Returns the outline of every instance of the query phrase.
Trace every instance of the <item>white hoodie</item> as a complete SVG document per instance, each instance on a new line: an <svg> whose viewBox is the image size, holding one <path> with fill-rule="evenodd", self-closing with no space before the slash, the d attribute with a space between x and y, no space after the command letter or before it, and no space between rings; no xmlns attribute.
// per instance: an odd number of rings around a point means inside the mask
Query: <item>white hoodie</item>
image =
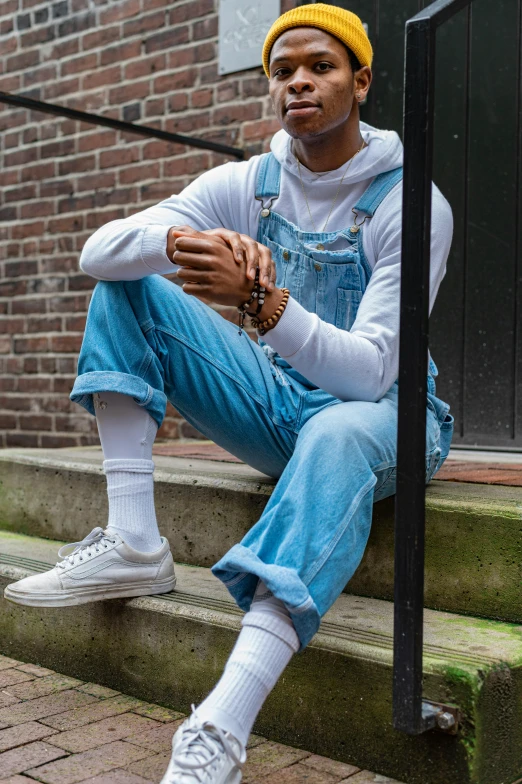
<svg viewBox="0 0 522 784"><path fill-rule="evenodd" d="M263 339L299 372L319 387L343 400L378 401L386 392L398 376L402 187L400 182L384 200L372 219L367 221L363 230L364 250L373 274L360 304L356 320L349 332L335 327L307 311L291 298L279 323ZM169 227L187 224L198 230L225 227L256 238L261 205L254 196L260 157L256 156L245 162L230 162L204 173L180 193L128 218L110 222L96 231L85 244L80 261L82 271L100 280L136 280L152 274L171 274L176 268L165 255ZM354 160L347 173L327 226L329 232L349 228L353 222L352 209L376 175L402 165L403 149L396 132L377 130L361 122L362 135L368 145ZM288 134L281 129L272 140L271 149L282 166L280 197L271 208L306 232L313 231ZM445 272L453 231L452 209L435 185L433 189L430 311ZM312 172L302 166L301 171L310 209L317 229L322 230L347 164L345 164L339 169L323 173Z"/></svg>

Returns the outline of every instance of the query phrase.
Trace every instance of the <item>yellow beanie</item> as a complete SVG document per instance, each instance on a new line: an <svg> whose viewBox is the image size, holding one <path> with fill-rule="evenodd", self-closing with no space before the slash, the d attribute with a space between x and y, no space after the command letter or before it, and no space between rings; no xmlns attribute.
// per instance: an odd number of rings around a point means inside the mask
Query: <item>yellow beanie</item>
<svg viewBox="0 0 522 784"><path fill-rule="evenodd" d="M291 28L306 26L319 28L331 34L341 40L355 55L362 66L371 66L373 57L373 49L362 23L359 17L353 13L336 6L323 3L311 3L291 10L280 16L273 24L268 33L263 46L262 55L262 60L265 73L269 78L269 58L272 47L278 37Z"/></svg>

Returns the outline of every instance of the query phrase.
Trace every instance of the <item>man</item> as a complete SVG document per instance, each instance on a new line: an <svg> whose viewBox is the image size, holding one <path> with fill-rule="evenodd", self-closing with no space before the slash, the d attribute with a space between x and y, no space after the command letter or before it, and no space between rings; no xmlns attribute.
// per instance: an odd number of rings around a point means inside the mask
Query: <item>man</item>
<svg viewBox="0 0 522 784"><path fill-rule="evenodd" d="M377 130L359 122L359 107L371 85L372 48L359 18L347 11L317 2L282 14L268 33L262 54L275 112L284 129L274 136L270 154L218 167L157 206L99 229L85 245L81 268L100 280L93 295L72 398L97 417L108 483L109 515L107 529L97 528L50 572L23 580L5 589L7 597L19 603L58 606L102 598L166 592L174 586L174 571L168 543L159 534L154 513L152 445L168 399L197 429L248 463L279 480L259 522L213 568L245 613L239 637L219 684L176 733L164 784L240 782L247 738L263 702L294 653L304 648L359 564L369 536L373 502L395 492L402 175L402 146L396 133ZM430 360L426 465L426 481L438 470L449 451L453 424L446 405L435 397L435 367ZM434 187L431 292L432 305L444 273L452 235L452 210ZM256 316L260 346L193 296L243 307ZM175 263L183 290L160 277L173 271Z"/></svg>

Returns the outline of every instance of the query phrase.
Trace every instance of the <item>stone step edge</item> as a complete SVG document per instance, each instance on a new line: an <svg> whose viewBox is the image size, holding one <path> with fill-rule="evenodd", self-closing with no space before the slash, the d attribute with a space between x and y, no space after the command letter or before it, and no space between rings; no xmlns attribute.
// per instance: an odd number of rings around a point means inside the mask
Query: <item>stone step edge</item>
<svg viewBox="0 0 522 784"><path fill-rule="evenodd" d="M231 601L208 596L202 596L177 589L171 593L159 596L139 597L123 601L131 606L160 613L177 614L205 623L212 623L237 630L241 628L240 620L244 613ZM358 657L391 665L393 660L393 637L391 633L374 632L357 628L349 624L344 625L323 620L319 631L310 646L344 654L351 653ZM485 651L478 655L464 653L461 649L424 642L424 670L435 673L442 666L444 671L450 661L467 669L484 668L488 669L502 663L509 664L503 657L488 655ZM0 553L0 576L12 581L21 579L32 574L44 572L50 568L47 563L22 557ZM497 631L506 625L496 621L480 621L487 634L488 627ZM377 601L388 607L391 615L393 606L390 602L356 597L360 605ZM430 619L449 615L430 610L424 627L429 629ZM176 571L178 575L187 567L176 563ZM479 620L455 615L462 622ZM522 640L521 636L519 660L512 662L517 665L522 659ZM211 571L202 567L189 567L207 573Z"/></svg>
<svg viewBox="0 0 522 784"><path fill-rule="evenodd" d="M205 487L252 495L270 496L276 481L244 465L226 464L226 470L221 463L203 460L191 460L190 469L183 467L189 463L189 458L167 458L156 455L155 483ZM455 482L438 482L435 478L426 489L426 509L438 509L450 513L455 512L519 519L522 511L522 488L499 485L485 485ZM103 475L101 460L85 456L71 457L73 449L62 455L59 450L30 450L6 449L0 451L0 462L85 473L99 476Z"/></svg>
<svg viewBox="0 0 522 784"><path fill-rule="evenodd" d="M424 661L424 697L460 707L466 715L460 733L452 738L435 731L411 738L392 729L392 657L391 634L375 639L367 632L344 639L338 623L327 623L303 655L295 656L261 711L254 730L268 739L301 747L412 784L447 784L458 779L459 784L505 784L516 779L522 767L522 710L506 711L514 698L519 702L520 683L510 664L522 666L522 638L519 626L513 634L509 625L427 611L427 631L439 621L441 635L452 640L456 649L431 647ZM191 590L169 595L92 603L62 610L20 607L0 598L0 652L15 658L29 660L83 680L95 681L125 693L184 712L204 698L220 677L240 626L241 615L218 582L216 587L208 582L208 568L178 565L178 584ZM333 618L356 617L371 630L392 629L393 606L387 602L344 595L338 600L342 611ZM11 558L10 563L0 564L0 590L8 582L34 572ZM484 644L487 655L459 656L459 630L468 655L474 645ZM362 616L362 606L373 607L374 615ZM494 719L502 714L506 720L500 723Z"/></svg>

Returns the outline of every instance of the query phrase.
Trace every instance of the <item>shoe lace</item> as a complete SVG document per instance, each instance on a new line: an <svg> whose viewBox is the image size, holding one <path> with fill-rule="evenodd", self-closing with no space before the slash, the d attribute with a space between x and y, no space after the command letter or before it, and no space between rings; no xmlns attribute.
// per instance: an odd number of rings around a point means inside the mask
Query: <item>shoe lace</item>
<svg viewBox="0 0 522 784"><path fill-rule="evenodd" d="M83 540L62 546L58 552L58 556L63 560L57 563L57 567L64 568L69 565L74 565L95 554L101 552L101 548L105 550L109 548L109 544L115 544L116 540L100 527L96 527Z"/></svg>
<svg viewBox="0 0 522 784"><path fill-rule="evenodd" d="M224 733L220 728L208 723L202 723L192 704L192 724L183 729L183 738L176 751L174 758L175 766L184 770L196 781L203 783L212 781L211 775L215 763L225 754L229 756L239 768L243 768L243 762L238 756Z"/></svg>

